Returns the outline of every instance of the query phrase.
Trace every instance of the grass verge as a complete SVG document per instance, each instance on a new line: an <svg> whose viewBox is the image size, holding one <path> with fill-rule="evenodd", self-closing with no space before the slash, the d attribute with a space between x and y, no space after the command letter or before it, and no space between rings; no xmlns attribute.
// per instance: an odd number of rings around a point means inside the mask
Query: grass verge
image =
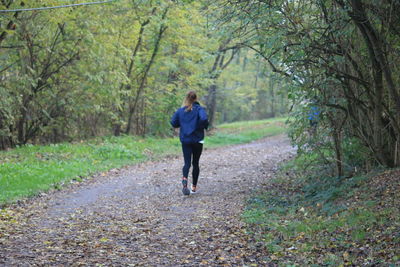
<svg viewBox="0 0 400 267"><path fill-rule="evenodd" d="M398 193L400 188L400 170L385 171L378 174L344 178L325 177L318 175L305 177L291 172L295 167L290 163L283 168L281 173L263 191L258 193L251 198L243 215L244 220L248 223L248 229L258 242L266 247L269 252L268 261L279 266L400 266L400 198Z"/></svg>
<svg viewBox="0 0 400 267"><path fill-rule="evenodd" d="M286 131L285 130L284 124L286 120L285 118L273 118L275 119L252 121L236 122L227 124L223 124L218 126L216 132L212 134L212 136L206 138L206 147L217 147L221 146L237 144L246 143L265 137L281 134Z"/></svg>
<svg viewBox="0 0 400 267"><path fill-rule="evenodd" d="M180 143L178 138L143 138L128 136L108 137L95 139L78 143L66 143L43 146L35 145L28 145L9 151L0 151L0 205L14 202L19 199L32 196L54 188L59 189L63 184L73 180L79 181L92 174L161 157L166 155L177 154L181 151ZM206 137L205 146L210 148L215 147L249 142L260 138L279 134L284 132L285 128L283 123L284 119L271 119L259 121L243 122L222 125L210 136Z"/></svg>

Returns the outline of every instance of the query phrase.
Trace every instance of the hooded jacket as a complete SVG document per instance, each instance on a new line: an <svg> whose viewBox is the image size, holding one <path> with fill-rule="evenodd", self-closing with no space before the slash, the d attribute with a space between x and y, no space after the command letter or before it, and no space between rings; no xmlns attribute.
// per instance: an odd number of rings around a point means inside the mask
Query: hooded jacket
<svg viewBox="0 0 400 267"><path fill-rule="evenodd" d="M171 125L175 128L180 128L180 140L182 144L191 144L201 142L204 138L204 130L208 128L208 118L205 110L198 102L194 102L191 111L185 111L186 107L182 107L177 110L174 114L171 119Z"/></svg>

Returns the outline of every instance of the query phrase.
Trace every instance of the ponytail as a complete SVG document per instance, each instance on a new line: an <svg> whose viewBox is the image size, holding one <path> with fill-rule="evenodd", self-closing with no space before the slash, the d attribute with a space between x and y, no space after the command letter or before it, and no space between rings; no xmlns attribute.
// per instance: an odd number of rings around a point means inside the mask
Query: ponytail
<svg viewBox="0 0 400 267"><path fill-rule="evenodd" d="M187 112L192 111L193 105L193 103L197 100L197 96L195 91L189 91L186 96L184 102L184 106L186 107L185 111Z"/></svg>

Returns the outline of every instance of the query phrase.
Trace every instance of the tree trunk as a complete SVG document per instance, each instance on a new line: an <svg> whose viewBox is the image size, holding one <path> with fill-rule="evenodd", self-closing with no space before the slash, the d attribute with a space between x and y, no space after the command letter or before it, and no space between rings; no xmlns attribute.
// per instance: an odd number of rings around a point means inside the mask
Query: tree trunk
<svg viewBox="0 0 400 267"><path fill-rule="evenodd" d="M155 45L152 53L151 58L145 69L141 79L140 83L134 102L129 108L128 120L127 127L125 131L126 134L129 134L132 126L132 117L136 110L138 103L139 100L143 90L144 90L145 84L147 80L147 76L150 70L150 69L154 62L156 56L159 50L160 43L164 33L166 31L167 27L162 23L159 29L158 35L157 36ZM166 19L167 13L169 8L167 7L164 11L163 15L162 16L162 20Z"/></svg>
<svg viewBox="0 0 400 267"><path fill-rule="evenodd" d="M275 101L274 86L274 82L272 77L269 77L269 86L271 101L271 107L270 105L271 111L270 116L273 117L275 117Z"/></svg>
<svg viewBox="0 0 400 267"><path fill-rule="evenodd" d="M232 53L229 59L225 62L225 57L224 55L226 51L221 47L220 47L212 68L209 73L212 80L213 80L213 84L207 88L207 92L208 92L206 99L206 104L208 113L209 121L210 128L212 128L214 124L217 103L216 99L217 95L217 80L220 75L220 72L216 72L219 67L220 71L224 70L232 61L234 57L239 50L237 49L232 50ZM225 52L220 52L223 51Z"/></svg>
<svg viewBox="0 0 400 267"><path fill-rule="evenodd" d="M344 120L340 120L339 116L335 116L332 112L326 114L329 120L332 131L332 136L334 145L335 157L337 176L340 177L344 175L343 164L342 140L341 135L342 137L342 129L345 119Z"/></svg>
<svg viewBox="0 0 400 267"><path fill-rule="evenodd" d="M336 0L343 8L348 10L347 12L360 32L363 39L368 50L371 67L373 73L374 89L374 95L369 95L369 99L372 103L371 107L373 111L372 116L372 135L369 141L371 147L377 160L382 164L386 166L392 167L394 162L390 155L394 155L392 151L385 151L385 146L383 142L383 131L389 131L383 124L383 120L382 116L383 112L383 100L385 89L383 81L383 77L385 78L388 92L395 105L395 113L398 115L394 117L400 118L400 96L394 84L391 72L391 68L388 62L383 48L384 40L382 40L383 36L379 36L376 30L367 16L364 6L361 0L349 0L352 10L347 9L344 1ZM398 126L398 120L393 122L393 128L396 133L397 139L400 135L400 130ZM359 125L363 128L362 124Z"/></svg>
<svg viewBox="0 0 400 267"><path fill-rule="evenodd" d="M17 122L17 126L18 138L17 140L19 145L27 144L26 143L26 128L25 130L26 125L28 112L29 106L29 104L32 98L31 96L25 96L22 102L22 106L20 109L20 116Z"/></svg>
<svg viewBox="0 0 400 267"><path fill-rule="evenodd" d="M344 175L343 166L342 145L341 147L341 143L342 141L341 138L341 132L338 128L338 130L335 129L333 135L334 143L336 158L336 165L338 178Z"/></svg>
<svg viewBox="0 0 400 267"><path fill-rule="evenodd" d="M128 79L130 79L132 75L133 68L135 59L138 52L142 44L143 36L146 25L149 24L150 20L148 18L145 22L141 23L141 25L138 36L138 39L132 52L129 65L127 71L127 75ZM113 127L114 129L114 136L120 136L122 131L122 127L121 123L115 123ZM121 119L125 116L123 110L116 110L119 115L118 117ZM120 85L120 89L121 91L124 87L128 90L132 87L130 84L126 85L122 84ZM154 13L154 8L153 11Z"/></svg>
<svg viewBox="0 0 400 267"><path fill-rule="evenodd" d="M351 3L353 10L348 12L351 18L352 18L356 25L359 29L364 39L369 50L369 53L372 60L376 60L385 77L388 86L389 92L395 104L396 110L398 117L400 117L400 96L394 83L392 76L392 72L390 67L385 56L383 48L382 41L378 36L376 31L370 22L369 18L368 18L361 0L351 0Z"/></svg>
<svg viewBox="0 0 400 267"><path fill-rule="evenodd" d="M214 124L216 109L216 104L217 90L217 86L214 82L208 89L207 104L206 102L207 107L209 123L210 127L212 128Z"/></svg>

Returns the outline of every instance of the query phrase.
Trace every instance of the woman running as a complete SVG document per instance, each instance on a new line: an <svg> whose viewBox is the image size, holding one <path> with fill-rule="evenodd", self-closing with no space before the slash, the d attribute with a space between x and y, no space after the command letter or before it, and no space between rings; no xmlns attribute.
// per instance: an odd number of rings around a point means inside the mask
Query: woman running
<svg viewBox="0 0 400 267"><path fill-rule="evenodd" d="M188 195L191 193L196 193L198 179L200 170L199 167L199 162L203 147L204 139L204 130L208 128L208 118L205 110L197 101L197 94L193 91L189 91L186 96L184 102L184 106L177 110L172 117L171 124L174 128L180 128L180 140L182 144L182 148L184 159L184 165L182 170L183 174L182 183L183 187L182 191L184 195ZM192 185L191 192L188 188L188 178L189 170L191 166L191 161L193 166L192 173Z"/></svg>

